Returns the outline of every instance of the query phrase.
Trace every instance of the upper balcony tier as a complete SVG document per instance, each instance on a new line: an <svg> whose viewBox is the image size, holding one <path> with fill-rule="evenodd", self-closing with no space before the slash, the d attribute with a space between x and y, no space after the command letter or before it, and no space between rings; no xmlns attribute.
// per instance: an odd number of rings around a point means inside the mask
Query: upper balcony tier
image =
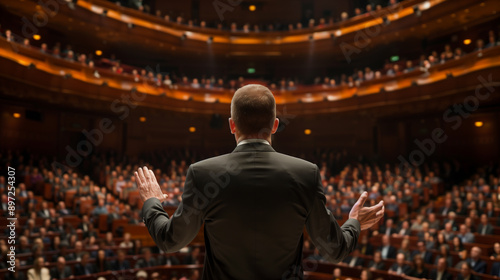
<svg viewBox="0 0 500 280"><path fill-rule="evenodd" d="M345 21L326 25L322 27L306 28L291 31L269 32L234 32L179 24L129 8L122 7L104 0L78 0L74 6L59 4L57 12L47 14L47 26L63 34L72 42L90 45L104 41L112 48L119 48L125 41L129 47L136 47L156 55L170 53L187 55L194 54L222 56L243 56L264 57L287 56L326 55L345 59L346 53L385 45L393 42L414 40L444 35L461 29L465 26L487 22L500 17L500 1L492 0L477 1L473 0L406 0L394 6L388 6L379 11L356 16ZM33 23L34 16L44 13L44 8L32 0L6 0L1 3L9 12L21 16L26 16L29 22ZM25 28L29 34L30 28Z"/></svg>

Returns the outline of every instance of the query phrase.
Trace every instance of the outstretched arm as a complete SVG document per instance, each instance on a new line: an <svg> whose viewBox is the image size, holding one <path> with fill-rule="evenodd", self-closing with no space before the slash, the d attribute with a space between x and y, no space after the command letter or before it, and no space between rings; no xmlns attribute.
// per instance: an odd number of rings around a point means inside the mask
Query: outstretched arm
<svg viewBox="0 0 500 280"><path fill-rule="evenodd" d="M150 234L159 248L166 252L176 252L190 243L197 234L203 222L203 212L195 201L196 197L195 192L194 180L191 168L188 169L181 202L172 217L165 212L161 203L165 198L157 181L152 170L148 170L146 166L135 173L141 198L145 202L142 209L144 221Z"/></svg>
<svg viewBox="0 0 500 280"><path fill-rule="evenodd" d="M318 182L314 194L312 207L306 221L306 228L310 236L311 240L323 256L330 261L337 263L341 261L355 249L361 231L369 228L379 221L384 212L383 202L371 207L363 207L368 195L365 191L360 197L351 210L348 220L340 227L330 210L327 209L325 205L326 200L318 171L317 177Z"/></svg>

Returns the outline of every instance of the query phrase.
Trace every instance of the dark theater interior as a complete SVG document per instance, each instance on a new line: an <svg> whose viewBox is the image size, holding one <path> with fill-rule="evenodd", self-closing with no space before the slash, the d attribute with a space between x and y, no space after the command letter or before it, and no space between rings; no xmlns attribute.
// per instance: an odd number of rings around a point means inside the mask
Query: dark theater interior
<svg viewBox="0 0 500 280"><path fill-rule="evenodd" d="M163 193L169 196L160 203L169 216L174 217L189 196L184 194L191 164L231 152L238 146L229 126L232 99L238 89L255 84L267 87L275 98L278 129L272 136L273 150L316 164L325 208L340 225L351 219L350 213L361 194L367 192L366 208L384 201L384 216L371 228L360 231L355 249L341 262L332 261L318 249L319 244L305 227L299 241L302 276L292 279L285 270L279 279L340 280L480 280L495 280L500 278L500 0L189 0L181 1L139 0L0 0L0 188L2 199L0 234L0 278L37 280L68 279L164 280L255 279L221 276L207 277L207 263L220 262L209 242L211 220L206 220L192 241L178 252L165 252L156 244L142 218L144 201L135 172L144 165L152 170ZM259 199L277 193L270 190L257 193L251 215L260 215ZM274 275L257 279L277 279Z"/></svg>

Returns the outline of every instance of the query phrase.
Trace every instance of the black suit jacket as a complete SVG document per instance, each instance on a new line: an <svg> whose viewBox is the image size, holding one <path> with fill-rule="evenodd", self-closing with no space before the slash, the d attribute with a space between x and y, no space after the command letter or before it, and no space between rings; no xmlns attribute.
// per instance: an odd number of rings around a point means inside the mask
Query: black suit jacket
<svg viewBox="0 0 500 280"><path fill-rule="evenodd" d="M62 279L70 277L73 274L70 267L66 266L65 266L63 270L63 271L58 270L57 267L52 268L50 272L52 280L53 279Z"/></svg>
<svg viewBox="0 0 500 280"><path fill-rule="evenodd" d="M491 275L496 276L500 276L500 262L496 262L494 263L493 264L491 270Z"/></svg>
<svg viewBox="0 0 500 280"><path fill-rule="evenodd" d="M453 279L452 275L447 272L448 271L445 271L442 276L441 280L451 280ZM438 279L437 278L438 273L436 269L432 270L432 271L430 275L430 279L434 280Z"/></svg>
<svg viewBox="0 0 500 280"><path fill-rule="evenodd" d="M303 240L303 230L305 226L313 243L326 258L334 262L340 262L355 248L360 232L360 225L357 220L349 219L341 228L332 214L325 206L325 200L318 167L312 163L276 152L270 145L254 142L237 146L232 153L209 159L193 164L188 169L181 203L171 218L165 212L158 199L152 198L146 201L143 207L143 217L150 233L156 243L164 252L175 252L189 244L197 234L203 223L206 252L203 275L203 279L276 279L303 278L301 263Z"/></svg>

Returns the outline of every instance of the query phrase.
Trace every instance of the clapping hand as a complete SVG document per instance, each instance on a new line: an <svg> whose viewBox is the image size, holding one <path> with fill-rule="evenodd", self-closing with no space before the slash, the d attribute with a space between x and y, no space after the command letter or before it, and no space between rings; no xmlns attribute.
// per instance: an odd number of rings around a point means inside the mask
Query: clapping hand
<svg viewBox="0 0 500 280"><path fill-rule="evenodd" d="M147 167L142 167L144 168L140 168L134 173L136 178L137 183L140 195L141 198L144 202L150 198L154 197L162 201L163 201L169 196L163 193L158 183L155 175L153 171L148 169Z"/></svg>
<svg viewBox="0 0 500 280"><path fill-rule="evenodd" d="M361 230L365 230L371 228L375 224L383 217L385 208L382 201L375 205L370 207L362 207L366 201L368 196L368 192L363 192L358 200L354 205L349 214L349 218L356 219L360 222Z"/></svg>

